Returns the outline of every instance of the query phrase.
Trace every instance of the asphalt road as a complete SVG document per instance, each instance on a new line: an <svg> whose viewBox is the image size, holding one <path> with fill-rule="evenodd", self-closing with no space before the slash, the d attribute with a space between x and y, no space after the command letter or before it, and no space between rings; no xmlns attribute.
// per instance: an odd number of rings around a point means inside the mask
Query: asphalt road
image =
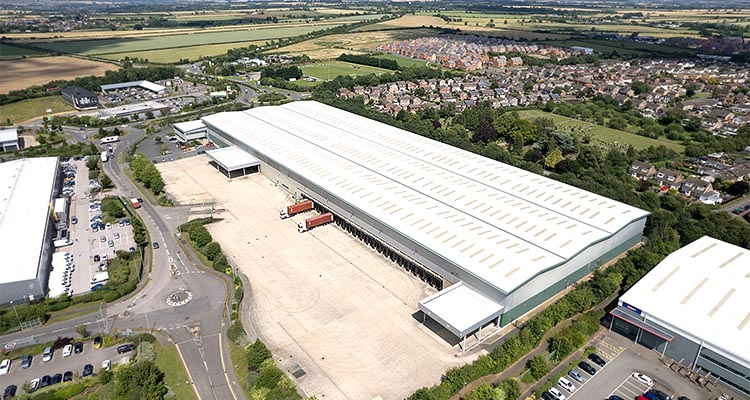
<svg viewBox="0 0 750 400"><path fill-rule="evenodd" d="M52 341L59 336L78 337L75 326L84 325L91 332L110 332L131 329L159 330L166 334L178 347L188 367L188 371L201 399L240 399L244 397L231 364L226 336L228 306L225 302L226 288L221 279L198 268L186 257L170 232L180 219L185 220L189 213L176 211L171 208L155 207L146 202L137 211L147 226L152 240L160 243L160 248L153 251L153 269L150 273L144 271L145 286L136 296L111 304L103 304L96 312L59 323L30 329L0 337L0 346L12 342L17 346ZM143 135L142 131L127 126L128 133L116 147L111 161L104 164L104 170L112 179L121 194L127 197L144 197L123 173L116 161L119 155ZM167 303L168 297L174 293L184 300L190 293L190 301L183 305L174 306ZM83 141L86 131L72 130L73 139ZM162 211L170 217L170 227L162 220Z"/></svg>

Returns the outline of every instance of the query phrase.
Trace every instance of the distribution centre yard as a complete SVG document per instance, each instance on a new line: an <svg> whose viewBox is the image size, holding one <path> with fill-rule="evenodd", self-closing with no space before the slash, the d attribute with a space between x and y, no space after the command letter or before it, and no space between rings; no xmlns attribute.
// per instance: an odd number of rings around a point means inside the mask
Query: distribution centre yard
<svg viewBox="0 0 750 400"><path fill-rule="evenodd" d="M626 144L632 146L636 149L645 149L652 145L656 147L663 145L680 153L684 150L684 146L673 141L662 138L656 139L638 135L630 132L611 128L539 110L523 110L518 112L521 118L532 119L541 117L553 119L556 127L566 132L573 132L582 130L590 132L595 140L604 143L613 143Z"/></svg>
<svg viewBox="0 0 750 400"><path fill-rule="evenodd" d="M55 80L68 80L79 76L96 75L103 75L106 71L119 69L116 65L66 56L57 57L41 57L4 61L0 61L0 92L6 93L10 91L24 89L30 86L43 84Z"/></svg>
<svg viewBox="0 0 750 400"><path fill-rule="evenodd" d="M75 111L75 108L64 100L61 95L57 95L25 100L0 106L0 123L7 123L8 119L13 124L20 124L31 119L55 114L63 112ZM48 113L46 110L52 110Z"/></svg>
<svg viewBox="0 0 750 400"><path fill-rule="evenodd" d="M413 318L418 300L435 291L427 285L332 224L301 234L297 232L296 223L314 214L308 213L280 221L278 210L292 201L288 195L260 174L229 180L208 164L208 156L197 156L176 161L156 164L164 178L167 190L179 203L184 198L209 195L215 199L220 221L206 226L227 255L250 280L249 293L251 326L246 326L247 332L257 332L272 351L281 369L291 373L301 368L306 374L296 381L306 395L324 399L403 399L419 387L437 383L446 369L470 361L474 357L456 357L456 349Z"/></svg>

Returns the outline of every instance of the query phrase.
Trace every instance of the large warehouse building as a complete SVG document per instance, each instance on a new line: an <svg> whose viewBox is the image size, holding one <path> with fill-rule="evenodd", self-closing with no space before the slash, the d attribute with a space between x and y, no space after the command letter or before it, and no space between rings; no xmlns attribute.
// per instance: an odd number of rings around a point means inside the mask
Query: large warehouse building
<svg viewBox="0 0 750 400"><path fill-rule="evenodd" d="M0 163L0 201L0 242L5 250L0 268L0 305L15 301L37 299L46 295L51 256L54 252L53 241L55 233L55 225L51 218L51 207L62 182L58 158L32 158Z"/></svg>
<svg viewBox="0 0 750 400"><path fill-rule="evenodd" d="M710 237L703 237L669 255L621 297L616 308L612 312L612 329L665 355L712 380L718 379L725 384L750 396L750 251Z"/></svg>
<svg viewBox="0 0 750 400"><path fill-rule="evenodd" d="M508 324L640 241L648 213L589 192L362 117L311 100L272 107L261 107L239 112L225 112L202 118L211 136L217 143L231 143L260 160L262 173L296 196L312 199L320 209L333 212L339 225L440 289L445 289L421 301L418 308L462 340L492 322L500 326Z"/></svg>

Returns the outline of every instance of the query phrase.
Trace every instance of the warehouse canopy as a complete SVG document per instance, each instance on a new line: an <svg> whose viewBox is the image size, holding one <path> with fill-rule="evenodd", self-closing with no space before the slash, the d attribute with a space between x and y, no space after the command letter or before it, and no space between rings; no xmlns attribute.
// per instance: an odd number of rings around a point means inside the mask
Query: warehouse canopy
<svg viewBox="0 0 750 400"><path fill-rule="evenodd" d="M456 336L463 339L486 324L499 318L505 307L501 305L462 282L458 282L424 299L419 302L419 309L432 319L438 322Z"/></svg>
<svg viewBox="0 0 750 400"><path fill-rule="evenodd" d="M235 146L231 146L208 151L206 153L212 160L220 171L230 178L238 176L242 176L248 173L259 172L260 161L245 151Z"/></svg>

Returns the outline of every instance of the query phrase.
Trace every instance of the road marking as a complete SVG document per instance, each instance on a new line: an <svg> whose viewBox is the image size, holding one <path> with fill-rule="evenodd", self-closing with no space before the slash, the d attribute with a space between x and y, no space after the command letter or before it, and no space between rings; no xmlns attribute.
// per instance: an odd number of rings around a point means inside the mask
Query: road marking
<svg viewBox="0 0 750 400"><path fill-rule="evenodd" d="M568 396L569 399L573 399L571 398L580 391L580 389L592 380L605 368L610 365L611 362L619 356L619 355L623 353L621 352L615 356L603 367L598 371L596 375L591 376L576 389L576 391Z"/></svg>
<svg viewBox="0 0 750 400"><path fill-rule="evenodd" d="M56 330L51 331L51 333L55 333L64 331L67 329L65 328L61 328Z"/></svg>
<svg viewBox="0 0 750 400"><path fill-rule="evenodd" d="M179 345L175 345L175 347L176 347L181 360L190 380L190 382L196 395L198 399L199 400L201 400L201 397L195 384L189 369L187 365L180 349Z"/></svg>

